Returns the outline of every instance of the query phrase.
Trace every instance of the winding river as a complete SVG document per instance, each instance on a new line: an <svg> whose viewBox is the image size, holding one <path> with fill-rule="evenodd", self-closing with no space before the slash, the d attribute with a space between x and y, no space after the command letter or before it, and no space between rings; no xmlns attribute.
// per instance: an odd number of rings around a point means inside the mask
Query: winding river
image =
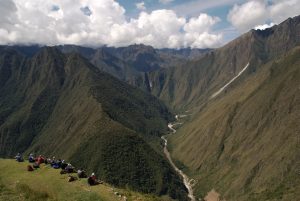
<svg viewBox="0 0 300 201"><path fill-rule="evenodd" d="M193 193L193 186L192 182L194 182L194 180L193 179L189 179L187 175L183 173L183 171L178 168L174 163L171 157L167 147L168 143L167 138L168 135L171 135L177 132L176 131L174 128L175 125L181 124L183 123L173 123L175 124L170 123L169 122L168 127L172 132L171 134L165 135L160 138L164 141L164 153L172 167L173 167L178 174L180 174L183 179L184 184L188 191L188 197L189 197L191 201L196 201L196 199ZM176 118L178 121L178 117L176 114Z"/></svg>

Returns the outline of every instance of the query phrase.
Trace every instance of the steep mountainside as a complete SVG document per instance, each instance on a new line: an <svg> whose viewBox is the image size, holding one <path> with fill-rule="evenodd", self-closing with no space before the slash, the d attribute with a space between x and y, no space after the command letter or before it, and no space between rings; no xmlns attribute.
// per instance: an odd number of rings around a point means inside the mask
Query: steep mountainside
<svg viewBox="0 0 300 201"><path fill-rule="evenodd" d="M90 171L96 171L101 178L110 183L122 187L126 187L148 193L167 194L174 198L186 200L185 188L179 178L162 156L151 148L144 140L148 136L159 136L167 130L166 125L173 117L166 107L154 97L128 85L101 71L77 54L62 54L58 49L47 47L41 49L33 57L29 58L21 54L12 47L1 47L0 52L0 151L1 156L11 156L17 152L34 152L69 159L77 166L81 166Z"/></svg>
<svg viewBox="0 0 300 201"><path fill-rule="evenodd" d="M220 192L228 200L248 201L253 200L296 200L300 199L299 159L300 155L300 123L300 67L300 47L284 56L266 64L254 75L249 76L237 86L231 89L223 96L209 101L199 113L194 114L190 121L185 124L171 141L173 149L173 156L190 168L192 176L199 181L196 187L198 195L202 197L213 188Z"/></svg>
<svg viewBox="0 0 300 201"><path fill-rule="evenodd" d="M191 115L187 121L169 141L172 148L172 156L182 163L191 176L198 181L195 189L198 196L203 198L211 189L216 189L227 200L241 201L258 200L300 200L300 182L299 176L300 158L300 137L299 133L300 111L300 47L300 17L296 17L264 31L257 31L253 30L225 46L209 54L188 66L166 71L162 74L152 75L157 81L152 83L165 83L160 86L155 86L152 92L179 109L186 105Z"/></svg>
<svg viewBox="0 0 300 201"><path fill-rule="evenodd" d="M192 49L172 50L161 50L155 49L151 46L139 45L133 45L126 47L121 47L117 48L113 47L103 47L95 49L71 45L65 45L63 46L57 46L61 51L65 53L77 52L89 60L93 64L101 70L106 72L121 80L126 82L143 90L149 92L152 86L148 79L148 72L150 72L165 68L173 67L184 63L188 60L193 58L197 55L201 55L209 50Z"/></svg>
<svg viewBox="0 0 300 201"><path fill-rule="evenodd" d="M279 25L263 31L256 30L252 30L221 48L215 50L205 54L200 59L191 61L175 68L162 69L149 73L148 78L152 85L151 92L165 102L176 109L191 108L199 107L206 102L209 97L229 81L236 75L249 63L249 66L243 75L249 75L256 72L260 66L277 57L286 53L294 47L300 45L300 16L287 20Z"/></svg>

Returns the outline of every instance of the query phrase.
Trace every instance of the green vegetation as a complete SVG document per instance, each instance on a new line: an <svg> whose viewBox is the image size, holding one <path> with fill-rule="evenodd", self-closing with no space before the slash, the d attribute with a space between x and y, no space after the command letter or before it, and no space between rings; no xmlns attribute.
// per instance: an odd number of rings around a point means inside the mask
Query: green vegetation
<svg viewBox="0 0 300 201"><path fill-rule="evenodd" d="M281 57L270 61L259 68L255 74L249 75L225 93L214 99L208 101L204 108L194 114L190 121L185 124L170 140L173 150L172 155L190 169L190 176L198 181L195 191L199 197L204 197L213 187L227 200L287 200L299 200L300 184L299 176L297 172L300 164L295 161L299 160L299 149L297 149L297 143L299 136L299 123L300 102L299 89L295 86L299 86L300 71L299 46Z"/></svg>
<svg viewBox="0 0 300 201"><path fill-rule="evenodd" d="M299 91L300 39L298 35L300 31L300 17L296 17L264 31L252 30L221 48L209 52L196 59L190 60L174 59L167 52L157 51L147 46L132 46L124 48L106 48L95 50L73 46L60 47L67 54L63 54L55 48L42 48L35 54L35 48L18 52L21 48L7 47L0 47L0 156L11 156L19 151L27 153L32 152L59 156L98 174L105 181L128 190L169 196L181 200L187 200L185 187L162 155L159 137L167 131L167 123L174 120L168 109L161 101L176 111L187 111L191 115L169 140L169 147L176 163L191 177L197 180L195 191L196 195L202 198L214 188L227 200L247 201L252 200L282 200L287 201L300 199L299 164L298 150L300 102ZM16 196L21 190L27 199L55 198L53 193L40 190L26 184L15 185L9 188L2 180L0 187L4 194ZM240 72L249 63L249 67L219 95L213 98L212 95ZM120 81L101 71L106 71L129 84ZM142 91L137 88L150 92L162 101ZM76 199L87 196L80 193Z"/></svg>
<svg viewBox="0 0 300 201"><path fill-rule="evenodd" d="M121 196L126 196L128 201L142 200L145 201L170 201L170 199L166 197L159 197L152 195L147 195L124 189L115 188L105 183L95 186L88 186L87 179L81 179L71 183L67 181L68 175L60 175L58 170L53 169L49 166L41 165L41 168L36 170L33 172L28 172L26 169L27 162L19 163L13 160L4 159L0 159L0 200L17 201L17 200L40 201L48 200L51 201L57 200L58 201L72 201L76 200L81 201L111 201L122 200L113 192L118 192Z"/></svg>
<svg viewBox="0 0 300 201"><path fill-rule="evenodd" d="M160 140L159 136L167 130L167 122L173 118L166 106L154 97L128 85L107 74L100 71L79 55L74 53L65 55L54 47L44 47L31 58L23 56L11 47L7 47L0 55L0 69L7 69L7 63L11 63L9 76L1 81L0 94L0 115L1 119L0 130L0 156L13 156L18 152L43 154L49 156L58 156L67 160L71 160L77 167L81 166L100 175L103 180L117 186L147 193L153 193L157 195L166 195L186 201L186 190L179 177L172 169L165 159L144 140L150 136ZM14 66L15 59L20 64Z"/></svg>

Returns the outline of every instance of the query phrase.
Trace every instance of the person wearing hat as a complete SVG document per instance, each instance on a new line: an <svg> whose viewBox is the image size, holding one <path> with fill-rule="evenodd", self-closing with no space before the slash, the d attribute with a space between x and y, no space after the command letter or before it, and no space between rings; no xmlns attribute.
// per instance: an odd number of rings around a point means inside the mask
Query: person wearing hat
<svg viewBox="0 0 300 201"><path fill-rule="evenodd" d="M74 171L74 167L69 163L66 167L65 169L67 173L73 173Z"/></svg>
<svg viewBox="0 0 300 201"><path fill-rule="evenodd" d="M90 177L87 179L89 180L87 180L89 185L91 186L99 184L99 183L96 178L95 173L92 173Z"/></svg>
<svg viewBox="0 0 300 201"><path fill-rule="evenodd" d="M96 178L95 173L93 173L92 172L91 177L95 182L96 180Z"/></svg>

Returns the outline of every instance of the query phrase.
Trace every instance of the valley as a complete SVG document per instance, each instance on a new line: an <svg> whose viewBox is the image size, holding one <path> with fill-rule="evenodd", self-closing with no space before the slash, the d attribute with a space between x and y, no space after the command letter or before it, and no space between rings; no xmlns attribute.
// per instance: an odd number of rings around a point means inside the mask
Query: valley
<svg viewBox="0 0 300 201"><path fill-rule="evenodd" d="M58 176L53 177L67 194L57 194L55 185L50 185L47 189L48 200L63 200L61 196L71 195L70 200L80 200L82 196L89 200L115 200L109 189L114 188L128 196L129 200L195 201L199 200L212 201L216 200L239 201L292 201L300 199L299 155L300 105L300 16L296 16L264 30L253 29L221 47L213 49L182 48L184 49L155 48L148 45L136 44L123 47L85 47L77 45L30 46L14 45L0 45L0 158L11 158L20 151L25 157L30 153L54 156L71 161L74 165L96 173L106 185L86 192L86 187L79 183L69 189ZM0 159L0 168L3 172L0 179L0 200L10 195L20 198L16 182L20 178L21 183L29 182L27 189L44 191L29 178L20 165L9 159ZM41 170L53 176L53 170L45 168ZM38 181L43 183L44 174L38 174Z"/></svg>
<svg viewBox="0 0 300 201"><path fill-rule="evenodd" d="M172 135L172 133L176 133L176 131L173 127L176 125L181 124L183 123L173 123L175 124L170 123L169 122L168 127L172 132L171 134L165 135L161 137L164 143L164 153L166 157L170 163L171 165L180 176L182 177L183 181L184 184L188 191L188 197L189 197L191 201L196 201L196 199L194 195L193 194L193 179L189 179L188 176L183 173L183 171L178 168L174 163L172 159L169 151L167 146L168 144L168 139L167 141L168 136ZM177 119L178 121L178 118L176 118ZM177 117L177 115L175 116Z"/></svg>

